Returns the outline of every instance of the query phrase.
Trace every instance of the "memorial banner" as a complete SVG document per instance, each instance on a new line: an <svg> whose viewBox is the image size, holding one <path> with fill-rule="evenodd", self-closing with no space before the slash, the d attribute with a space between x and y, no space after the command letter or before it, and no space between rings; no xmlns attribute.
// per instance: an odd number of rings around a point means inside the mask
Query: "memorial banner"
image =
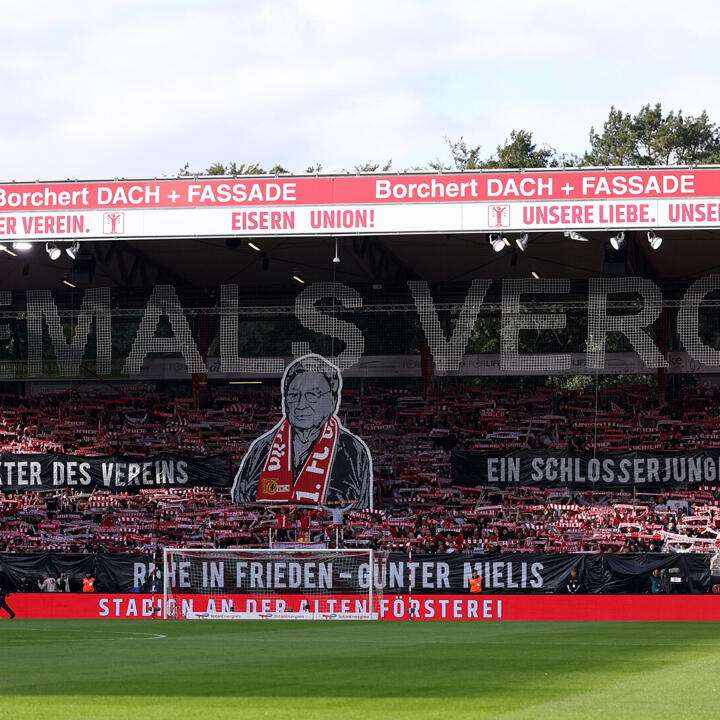
<svg viewBox="0 0 720 720"><path fill-rule="evenodd" d="M417 342L421 331L436 374L461 376L641 374L663 368L670 373L718 373L720 351L706 341L720 329L720 320L712 294L720 291L720 275L708 275L692 280L681 300L664 297L661 288L649 279L638 277L588 278L581 301L569 278L506 278L497 283L488 278L470 280L462 299L434 292L427 281L409 280L404 291L407 304L375 304L372 294L338 282L308 283L295 297L293 306L241 306L242 291L236 283L219 286L219 303L198 308L184 307L185 291L172 285L155 285L144 307L122 308L123 297L109 287L87 287L78 306L73 299L71 311L48 290L0 291L0 333L18 338L0 356L0 375L3 379L81 377L132 377L137 381L181 379L199 373L213 380L280 378L292 361L309 353L323 341L329 354L334 346L342 351L325 358L348 377L417 377L423 374L422 344ZM212 318L214 354L206 358L192 329L193 314ZM664 309L673 313L679 350L668 352L657 344ZM565 329L551 341L560 352L536 353L528 332ZM481 327L499 341L500 353L479 353L484 344L474 337ZM626 351L606 352L609 337L618 333L625 337ZM448 328L443 319L448 311L458 317ZM163 336L163 318L167 318L172 334ZM375 356L364 354L369 347L377 348ZM637 311L639 295L643 312ZM128 329L134 334L129 346Z"/></svg>
<svg viewBox="0 0 720 720"><path fill-rule="evenodd" d="M115 493L132 493L144 489L210 487L229 490L232 483L230 457L226 455L189 458L166 453L144 458L135 458L120 456L88 457L56 453L34 454L19 454L1 453L0 458L0 493L49 492L63 490L103 490Z"/></svg>
<svg viewBox="0 0 720 720"><path fill-rule="evenodd" d="M575 569L582 594L640 594L649 592L649 579L655 569L661 570L661 592L706 593L710 591L710 555L701 553L670 554L666 553L602 554L575 553L559 554L504 553L484 554L413 555L411 564L406 553L389 554L387 562L376 565L375 586L382 587L385 597L415 593L446 595L469 593L469 578L475 570L482 580L483 594L566 594L571 571ZM344 557L342 567L331 559L259 557L240 561L211 559L195 562L191 573L190 562L171 563L168 572L173 575L178 595L187 594L214 596L220 602L234 593L262 598L278 594L300 598L317 596L318 589L325 595L367 595L369 568L364 556L351 559ZM116 554L96 553L0 553L0 558L12 582L19 588L23 577L34 587L44 571L56 579L62 570L69 577L72 592L81 590L83 573L90 572L95 576L98 593L149 592L162 588L161 578L155 577L152 557L143 553Z"/></svg>
<svg viewBox="0 0 720 720"><path fill-rule="evenodd" d="M258 503L322 505L327 502L373 509L373 483L372 457L369 449L362 439L345 428L339 417L343 375L338 367L319 355L307 354L288 365L281 381L281 397L282 419L270 430L253 441L243 459L234 480L232 491L236 503Z"/></svg>
<svg viewBox="0 0 720 720"><path fill-rule="evenodd" d="M653 452L638 451L583 453L560 450L514 450L487 451L455 450L452 454L452 476L454 485L469 487L484 485L507 487L513 486L591 488L639 487L643 488L688 487L720 484L720 449Z"/></svg>

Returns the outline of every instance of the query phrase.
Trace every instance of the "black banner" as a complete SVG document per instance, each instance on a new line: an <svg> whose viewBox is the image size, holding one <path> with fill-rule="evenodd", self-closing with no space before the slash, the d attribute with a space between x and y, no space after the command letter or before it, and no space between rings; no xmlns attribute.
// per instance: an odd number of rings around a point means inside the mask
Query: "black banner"
<svg viewBox="0 0 720 720"><path fill-rule="evenodd" d="M607 487L628 487L659 488L675 486L692 487L703 485L720 485L720 449L708 449L692 451L644 452L638 451L603 453L581 453L558 450L512 450L495 452L456 450L452 452L452 477L454 485L470 487L481 485L510 486L598 488Z"/></svg>
<svg viewBox="0 0 720 720"><path fill-rule="evenodd" d="M113 593L148 592L152 591L152 558L148 555L140 553L117 554L45 552L47 553L0 553L0 559L15 591L38 592L38 581L42 581L44 573L56 580L63 571L68 580L70 592L81 592L84 574L90 572L95 579L95 588L97 592Z"/></svg>
<svg viewBox="0 0 720 720"><path fill-rule="evenodd" d="M125 456L87 457L52 453L44 454L4 454L0 455L0 493L19 493L35 491L51 491L71 489L91 491L97 489L118 493L133 493L142 489L163 488L183 488L206 486L221 489L230 489L232 482L230 458L226 455L190 458L164 453L147 458L132 458Z"/></svg>
<svg viewBox="0 0 720 720"><path fill-rule="evenodd" d="M375 584L382 587L384 593L406 594L411 584L413 593L454 594L468 592L471 573L476 569L483 582L483 592L494 594L566 593L572 569L576 571L583 593L644 593L650 590L650 577L655 569L660 570L661 592L705 593L710 591L710 555L649 553L635 554L578 554L482 554L414 555L410 567L406 554L390 554L385 563L378 563ZM253 557L214 559L181 560L170 567L171 583L178 592L217 594L248 593L301 593L311 591L349 593L365 591L369 578L367 560L364 556L323 557L309 553L304 557L295 556ZM80 592L84 573L92 572L97 592L117 593L162 591L161 577L153 577L152 558L147 554L53 553L0 553L0 558L10 579L19 591L24 579L26 590L36 591L43 572L56 579L62 571L68 576L71 592Z"/></svg>
<svg viewBox="0 0 720 720"><path fill-rule="evenodd" d="M481 578L484 592L499 594L565 593L572 570L576 570L582 593L648 593L650 576L657 567L661 572L662 592L706 593L710 587L710 556L706 554L668 554L664 553L602 554L574 553L558 554L496 553L492 554L413 555L410 573L398 571L401 566L407 567L407 555L389 555L385 592L408 592L408 578L412 578L412 592L443 593L453 594L467 592L472 571L476 570ZM402 582L396 582L398 574Z"/></svg>

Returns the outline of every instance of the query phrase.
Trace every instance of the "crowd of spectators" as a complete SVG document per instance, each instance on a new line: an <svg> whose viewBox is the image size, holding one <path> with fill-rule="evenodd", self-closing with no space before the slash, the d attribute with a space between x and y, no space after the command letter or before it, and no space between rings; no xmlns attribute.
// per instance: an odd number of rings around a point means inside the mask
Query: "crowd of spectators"
<svg viewBox="0 0 720 720"><path fill-rule="evenodd" d="M650 451L720 447L720 396L695 387L669 403L647 386L613 386L598 394L531 388L497 391L458 385L424 396L378 387L343 391L341 418L347 427L366 441L373 455L377 499L374 510L336 508L279 510L260 505L234 505L228 493L205 488L142 490L135 494L73 491L0 495L0 550L20 552L42 550L102 552L152 551L164 543L198 547L265 546L273 540L315 541L337 546L401 549L411 544L420 552L557 552L716 551L720 529L719 493L713 488L648 493L531 488L460 487L450 478L450 453L455 448L484 450L538 448L605 451L635 449ZM217 391L199 408L193 398L174 398L139 388L118 393L79 395L0 396L0 453L62 452L75 455L151 455L163 451L195 456L227 454L233 458L232 474L250 443L279 420L279 393Z"/></svg>

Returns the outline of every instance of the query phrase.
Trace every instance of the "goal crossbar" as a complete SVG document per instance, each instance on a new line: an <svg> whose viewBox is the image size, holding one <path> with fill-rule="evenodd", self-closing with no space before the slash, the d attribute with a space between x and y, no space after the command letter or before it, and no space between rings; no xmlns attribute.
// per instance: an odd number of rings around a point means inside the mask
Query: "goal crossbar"
<svg viewBox="0 0 720 720"><path fill-rule="evenodd" d="M347 620L378 619L381 605L385 554L370 549L318 549L226 548L208 549L174 547L163 549L163 617L183 617L187 619L262 619Z"/></svg>

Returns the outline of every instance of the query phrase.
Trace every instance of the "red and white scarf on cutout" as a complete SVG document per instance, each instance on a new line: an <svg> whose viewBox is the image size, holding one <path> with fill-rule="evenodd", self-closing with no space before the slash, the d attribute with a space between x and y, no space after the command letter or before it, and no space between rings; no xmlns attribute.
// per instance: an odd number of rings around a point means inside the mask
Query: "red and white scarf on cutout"
<svg viewBox="0 0 720 720"><path fill-rule="evenodd" d="M293 482L292 429L287 419L283 419L274 436L267 459L260 476L257 492L257 501L267 501L316 504L324 502L330 482L330 472L338 440L340 424L336 416L331 416L324 426L295 482Z"/></svg>

